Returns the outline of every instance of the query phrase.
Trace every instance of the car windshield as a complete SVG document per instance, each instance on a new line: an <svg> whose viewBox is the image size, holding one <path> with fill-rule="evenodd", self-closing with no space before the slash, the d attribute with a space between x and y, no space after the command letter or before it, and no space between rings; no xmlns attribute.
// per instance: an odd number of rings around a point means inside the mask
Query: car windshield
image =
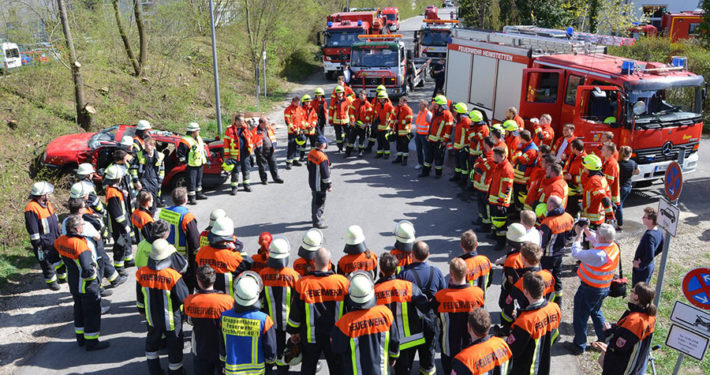
<svg viewBox="0 0 710 375"><path fill-rule="evenodd" d="M644 103L644 112L637 117L637 124L656 122L672 122L686 120L700 116L702 111L700 104L701 102L700 98L701 92L700 87L690 86L684 87L673 87L660 90L639 90L631 91L629 96L630 104L633 105L639 101Z"/></svg>
<svg viewBox="0 0 710 375"><path fill-rule="evenodd" d="M394 67L398 66L398 58L397 49L373 48L359 47L353 49L351 55L351 66L356 67Z"/></svg>
<svg viewBox="0 0 710 375"><path fill-rule="evenodd" d="M448 43L450 32L450 30L424 30L422 34L422 45L431 46L446 46Z"/></svg>
<svg viewBox="0 0 710 375"><path fill-rule="evenodd" d="M103 130L93 135L88 141L88 145L91 150L95 150L101 146L103 142L109 142L116 141L115 137L118 126L114 126Z"/></svg>
<svg viewBox="0 0 710 375"><path fill-rule="evenodd" d="M364 29L348 29L346 30L330 31L326 33L325 43L327 47L349 47L353 44L358 41L358 35L364 34Z"/></svg>
<svg viewBox="0 0 710 375"><path fill-rule="evenodd" d="M386 16L387 20L392 21L396 20L396 15L394 14L386 14Z"/></svg>

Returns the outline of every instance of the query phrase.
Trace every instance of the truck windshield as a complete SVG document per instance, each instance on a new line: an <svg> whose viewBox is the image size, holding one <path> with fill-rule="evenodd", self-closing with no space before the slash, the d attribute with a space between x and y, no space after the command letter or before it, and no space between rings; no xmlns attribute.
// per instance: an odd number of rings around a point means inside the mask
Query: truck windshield
<svg viewBox="0 0 710 375"><path fill-rule="evenodd" d="M18 58L20 55L19 50L16 48L13 48L5 50L7 58Z"/></svg>
<svg viewBox="0 0 710 375"><path fill-rule="evenodd" d="M423 31L422 36L422 45L431 46L446 46L448 43L450 32L450 30L434 30L428 29Z"/></svg>
<svg viewBox="0 0 710 375"><path fill-rule="evenodd" d="M637 124L641 125L648 124L659 124L662 126L666 123L687 120L699 117L701 114L700 98L701 92L700 87L688 86L684 87L674 87L657 90L636 90L630 92L629 99L631 105L641 100L645 105L645 109L643 113L637 117Z"/></svg>
<svg viewBox="0 0 710 375"><path fill-rule="evenodd" d="M395 21L396 19L396 15L394 14L386 14L386 16L387 20L391 21Z"/></svg>
<svg viewBox="0 0 710 375"><path fill-rule="evenodd" d="M340 30L328 31L325 35L325 41L326 47L349 47L353 44L358 41L358 35L364 34L364 29L347 29L345 30Z"/></svg>
<svg viewBox="0 0 710 375"><path fill-rule="evenodd" d="M368 48L353 48L350 62L351 66L356 67L394 67L398 66L398 49Z"/></svg>

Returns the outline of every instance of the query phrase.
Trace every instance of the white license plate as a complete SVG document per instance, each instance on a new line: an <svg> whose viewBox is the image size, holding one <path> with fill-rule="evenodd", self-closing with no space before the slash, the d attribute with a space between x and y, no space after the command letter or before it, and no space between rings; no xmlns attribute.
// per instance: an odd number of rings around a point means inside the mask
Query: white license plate
<svg viewBox="0 0 710 375"><path fill-rule="evenodd" d="M667 169L668 165L663 165L659 166L655 166L654 169L654 173L659 172L663 172Z"/></svg>

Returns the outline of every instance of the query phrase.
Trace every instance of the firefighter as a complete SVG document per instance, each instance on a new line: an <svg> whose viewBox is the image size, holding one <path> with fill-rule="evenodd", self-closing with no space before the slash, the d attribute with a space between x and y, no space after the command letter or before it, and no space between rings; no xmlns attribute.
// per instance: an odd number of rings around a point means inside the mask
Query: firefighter
<svg viewBox="0 0 710 375"><path fill-rule="evenodd" d="M374 118L374 109L370 102L367 99L367 92L361 89L358 99L355 100L351 108L350 121L350 129L347 143L345 156L349 157L352 152L354 152L357 144L357 153L358 157L362 157L365 149L365 144L368 130L372 123Z"/></svg>
<svg viewBox="0 0 710 375"><path fill-rule="evenodd" d="M606 221L613 222L615 218L612 206L612 196L607 180L602 171L602 161L597 155L587 155L584 159L582 164L587 174L586 180L583 185L583 200L581 216L589 221L593 228L597 227Z"/></svg>
<svg viewBox="0 0 710 375"><path fill-rule="evenodd" d="M254 150L260 178L263 185L268 184L268 177L265 170L267 165L273 181L274 182L280 184L285 182L279 177L275 154L276 138L274 131L266 117L260 117L258 124L252 131L252 138L254 145Z"/></svg>
<svg viewBox="0 0 710 375"><path fill-rule="evenodd" d="M136 272L136 284L137 306L140 315L146 318L147 326L147 335L145 345L145 352L148 364L149 374L154 375L163 374L159 357L159 351L164 337L167 344L169 366L168 367L168 374L183 374L183 350L184 342L182 326L182 312L181 308L185 299L189 295L189 291L181 274L177 271L170 267L170 255L176 251L173 245L162 239L156 239L152 245L149 264Z"/></svg>
<svg viewBox="0 0 710 375"><path fill-rule="evenodd" d="M98 266L96 254L90 250L86 239L82 235L84 222L80 215L71 215L66 222L67 234L59 237L55 240L53 245L65 264L67 269L69 287L74 303L74 329L78 346L84 346L88 352L107 348L110 343L98 341L102 314L100 289L101 277L98 273Z"/></svg>
<svg viewBox="0 0 710 375"><path fill-rule="evenodd" d="M468 163L469 151L467 150L468 144L469 132L471 131L472 121L468 114L468 108L465 103L459 102L454 105L454 117L456 121L456 124L453 131L453 150L455 157L455 171L454 176L449 180L451 181L465 184L467 182L466 178L468 175Z"/></svg>
<svg viewBox="0 0 710 375"><path fill-rule="evenodd" d="M504 141L506 145L508 152L506 156L511 163L516 159L520 152L519 146L521 142L520 137L520 129L515 121L511 120L507 120L501 125L505 131L504 136Z"/></svg>
<svg viewBox="0 0 710 375"><path fill-rule="evenodd" d="M290 245L285 238L275 238L270 244L267 264L259 273L264 285L261 300L266 301L266 305L262 307L261 311L268 314L274 324L278 357L275 362L278 367L277 374L287 375L289 367L281 355L286 347L286 330L289 318L290 308L290 297L300 276L297 272L287 266L289 262ZM267 366L269 371L272 366Z"/></svg>
<svg viewBox="0 0 710 375"><path fill-rule="evenodd" d="M493 159L495 164L492 170L491 182L489 187L488 202L489 211L492 225L492 229L496 236L497 240L496 250L501 250L505 247L506 227L508 219L508 211L512 198L512 188L514 176L513 168L509 161L505 158L505 151L496 147L493 151Z"/></svg>
<svg viewBox="0 0 710 375"><path fill-rule="evenodd" d="M413 262L413 255L412 251L416 238L414 226L410 221L402 220L397 223L394 231L395 239L395 243L393 248L390 252L390 254L396 257L398 262L397 267L397 274L405 267Z"/></svg>
<svg viewBox="0 0 710 375"><path fill-rule="evenodd" d="M273 239L271 233L267 232L262 232L259 236L258 240L259 248L256 254L251 256L252 262L251 270L259 274L261 270L266 267L267 262L269 258L270 253L269 249Z"/></svg>
<svg viewBox="0 0 710 375"><path fill-rule="evenodd" d="M316 109L316 111L318 118L318 123L317 128L319 136L325 136L325 131L324 131L328 116L328 104L324 97L325 93L322 88L316 88L314 94L315 98L313 104Z"/></svg>
<svg viewBox="0 0 710 375"><path fill-rule="evenodd" d="M495 260L495 264L502 266L502 274L501 290L499 296L498 304L502 311L505 305L505 301L511 288L519 279L522 275L524 267L520 251L524 242L526 233L525 228L521 223L513 223L508 228L506 235L507 243L511 250L505 255ZM502 325L495 327L499 335L507 335L507 326Z"/></svg>
<svg viewBox="0 0 710 375"><path fill-rule="evenodd" d="M552 117L548 114L542 114L539 119L538 123L534 128L534 132L537 139L536 143L539 145L546 145L552 147L554 139L554 131L551 126Z"/></svg>
<svg viewBox="0 0 710 375"><path fill-rule="evenodd" d="M91 186L91 191L86 201L88 206L93 212L95 214L101 217L104 223L104 228L102 231L102 236L107 239L108 233L108 225L105 208L103 204L96 194L96 187L93 181L93 178L95 174L95 168L89 163L81 163L76 172L79 181L87 183Z"/></svg>
<svg viewBox="0 0 710 375"><path fill-rule="evenodd" d="M164 202L162 198L162 183L165 175L164 154L156 151L156 146L155 139L151 137L146 137L143 141L143 145L142 149L136 152L136 160L138 179L143 190L149 191L153 195L152 210L154 213L156 207L164 207Z"/></svg>
<svg viewBox="0 0 710 375"><path fill-rule="evenodd" d="M339 85L334 89L335 96L331 98L329 109L329 124L334 127L336 135L336 141L338 148L338 152L342 152L344 144L344 137L347 137L347 127L350 122L350 114L352 103L351 99L345 95L345 90L343 86Z"/></svg>
<svg viewBox="0 0 710 375"><path fill-rule="evenodd" d="M379 105L375 109L375 122L377 125L377 138L377 154L374 158L389 158L390 152L390 145L388 139L389 135L393 128L393 123L395 120L395 108L390 102L386 91L381 91L377 94L377 98Z"/></svg>
<svg viewBox="0 0 710 375"><path fill-rule="evenodd" d="M607 142L602 147L601 154L601 158L603 162L602 171L606 179L610 189L613 206L615 212L620 203L619 171L618 159L614 155L618 154L615 143Z"/></svg>
<svg viewBox="0 0 710 375"><path fill-rule="evenodd" d="M330 251L324 248L319 248L314 257L313 271L299 279L292 294L291 309L288 323L287 332L291 334L291 341L302 345L303 361L301 365L301 374L315 375L317 363L322 353L324 353L330 374L342 374L342 366L341 359L333 350L331 343L331 329L342 316L345 302L345 297L348 292L348 281L344 276L328 271L331 263Z"/></svg>
<svg viewBox="0 0 710 375"><path fill-rule="evenodd" d="M427 141L428 141L431 151L427 160L425 159L423 167L419 177L428 177L433 163L435 169L436 177L440 178L443 172L443 166L445 147L449 140L454 120L453 116L450 111L448 106L446 97L442 95L437 95L434 99L434 106L435 110L433 116Z"/></svg>
<svg viewBox="0 0 710 375"><path fill-rule="evenodd" d="M377 257L372 251L368 249L365 243L365 237L362 228L357 225L352 225L348 227L345 237L346 239L346 244L344 248L345 255L340 259L337 265L337 273L347 276L356 271L362 271L368 273L373 280L377 275Z"/></svg>
<svg viewBox="0 0 710 375"><path fill-rule="evenodd" d="M300 105L300 97L293 97L291 103L284 111L284 121L287 128L288 136L288 141L286 163L286 170L291 169L291 165L297 166L301 165L297 158L297 147L296 140L301 135L302 129L301 129L304 119L305 114L302 107Z"/></svg>
<svg viewBox="0 0 710 375"><path fill-rule="evenodd" d="M564 178L568 185L568 200L566 210L569 213L576 219L582 210L583 187L582 180L582 176L585 172L583 165L583 162L587 155L586 151L584 149L584 142L580 139L574 139L571 144L571 155L565 164L564 171Z"/></svg>
<svg viewBox="0 0 710 375"><path fill-rule="evenodd" d="M427 101L420 98L419 103L417 116L415 120L415 126L416 130L415 139L415 145L417 153L417 159L418 163L415 167L415 169L420 169L423 167L423 163L425 159L425 155L429 152L428 147L429 145L427 141L431 119L433 118L433 113L429 111Z"/></svg>
<svg viewBox="0 0 710 375"><path fill-rule="evenodd" d="M517 127L520 131L526 129L524 119L520 116L519 116L517 108L513 106L512 106L508 108L507 109L505 115L506 116L506 120L511 120L515 122Z"/></svg>
<svg viewBox="0 0 710 375"><path fill-rule="evenodd" d="M107 170L113 166L121 170L121 176L117 184L118 188L126 193L123 203L125 206L125 211L130 215L133 210L132 208L133 200L137 194L133 180L129 174L129 168L134 157L124 149L117 149L112 153L114 162L104 169L104 179ZM139 232L135 228L131 227L131 233L130 231L131 240L135 239L135 235Z"/></svg>
<svg viewBox="0 0 710 375"><path fill-rule="evenodd" d="M302 128L303 134L310 143L310 149L314 149L317 138L317 122L318 120L316 108L314 106L310 95L306 94L302 96L301 103L304 115L303 119ZM303 145L299 145L299 151L300 155L299 160L301 162L305 161L305 154L306 148L305 143Z"/></svg>
<svg viewBox="0 0 710 375"><path fill-rule="evenodd" d="M125 170L116 165L106 168L103 181L106 193L107 209L110 219L111 230L114 242L113 249L114 266L117 272L122 276L127 276L126 268L135 265L132 255L132 238L133 230L131 226L129 215L125 201L130 197L126 190L121 189L120 182L125 176Z"/></svg>
<svg viewBox="0 0 710 375"><path fill-rule="evenodd" d="M602 158L602 154L603 146L607 143L613 143L614 137L613 132L608 131L604 131L599 134L599 143L592 149L592 153ZM618 151L614 153L614 157L618 160L619 156Z"/></svg>
<svg viewBox="0 0 710 375"><path fill-rule="evenodd" d="M468 334L471 336L472 344L456 355L452 362L452 374L473 375L506 375L512 357L512 353L506 342L501 338L489 335L489 331L491 327L491 321L490 314L483 308L475 308L468 317Z"/></svg>
<svg viewBox="0 0 710 375"><path fill-rule="evenodd" d="M324 211L327 192L332 191L332 183L330 177L330 162L324 151L327 147L327 141L325 137L319 136L317 142L317 148L309 152L308 159L309 184L312 192L312 201L311 205L312 223L315 228L324 229L328 227L323 223L322 218Z"/></svg>
<svg viewBox="0 0 710 375"><path fill-rule="evenodd" d="M203 165L207 163L206 147L200 135L200 128L199 124L193 122L188 124L186 135L182 138L177 151L178 158L181 163L185 163L188 174L188 184L187 188L189 201L191 205L197 204L195 199L207 199L202 190Z"/></svg>
<svg viewBox="0 0 710 375"><path fill-rule="evenodd" d="M400 163L404 166L406 166L409 153L409 142L411 138L411 128L413 117L413 110L407 105L407 96L400 96L398 105L395 109L394 121L392 130L396 138L396 143L397 157L393 160L393 164Z"/></svg>
<svg viewBox="0 0 710 375"><path fill-rule="evenodd" d="M563 126L562 133L562 137L556 140L552 148L552 152L555 157L558 161L565 162L572 156L572 149L570 146L575 139L577 139L574 134L575 128L574 124L568 123Z"/></svg>
<svg viewBox="0 0 710 375"><path fill-rule="evenodd" d="M301 244L298 250L298 254L299 258L294 261L294 270L302 276L304 276L312 271L314 266L314 259L317 251L323 243L323 234L318 228L312 228L305 232L302 238ZM330 264L327 271L332 271L334 265Z"/></svg>
<svg viewBox="0 0 710 375"><path fill-rule="evenodd" d="M215 284L215 289L231 295L236 298L234 294L233 280L243 272L250 269L251 262L245 261L240 252L243 247L241 241L236 240L234 234L234 225L232 220L227 217L223 217L216 220L210 232L209 239L210 245L199 248L195 260L196 266L210 265L217 273Z"/></svg>
<svg viewBox="0 0 710 375"><path fill-rule="evenodd" d="M504 138L505 130L503 129L501 124L494 124L491 128L489 135L493 137L494 143L494 148L501 148L505 150L505 157L508 158L509 153L513 151L509 150Z"/></svg>
<svg viewBox="0 0 710 375"><path fill-rule="evenodd" d="M519 151L514 158L512 162L514 166L514 182L513 186L515 207L518 212L522 209L527 195L527 185L529 181L531 173L538 158L539 149L532 139L531 133L527 130L520 131L520 138Z"/></svg>
<svg viewBox="0 0 710 375"><path fill-rule="evenodd" d="M540 204L545 203L547 199L553 196L556 196L560 198L562 202L562 207L565 208L567 203L569 190L567 185L563 178L562 172L562 167L557 163L551 163L547 165L545 178L541 185L541 190L539 200ZM537 204L536 206L535 205L537 211Z"/></svg>
<svg viewBox="0 0 710 375"><path fill-rule="evenodd" d="M209 244L208 236L213 226L215 221L219 218L226 216L226 212L222 209L218 208L211 211L207 227L200 233L199 240L199 247L205 246Z"/></svg>
<svg viewBox="0 0 710 375"><path fill-rule="evenodd" d="M541 275L532 272L525 275L522 280L524 294L528 302L528 306L520 312L512 326L511 332L506 341L509 346L514 359L508 374L515 375L545 375L550 373L550 366L551 347L558 336L558 329L561 319L561 312L559 306L553 302L549 302L544 298L545 282Z"/></svg>
<svg viewBox="0 0 710 375"><path fill-rule="evenodd" d="M478 230L484 232L490 232L491 228L490 213L488 207L488 194L492 175L492 171L495 165L493 155L494 137L488 136L483 139L483 153L478 157L473 165L470 177L473 183L473 188L476 195L477 203L477 213L478 219L473 221L473 223L479 225Z"/></svg>
<svg viewBox="0 0 710 375"><path fill-rule="evenodd" d="M468 114L471 121L470 130L467 134L468 142L468 159L467 170L473 173L474 166L478 160L483 155L484 151L483 145L484 143L483 139L489 136L489 128L487 122L484 120L482 112L478 110L473 110ZM473 189L473 179L471 178L467 187L469 189ZM465 176L463 177L467 178L470 176Z"/></svg>
<svg viewBox="0 0 710 375"><path fill-rule="evenodd" d="M239 173L241 170L244 191L251 192L249 181L249 158L253 151L252 133L244 119L243 114L235 114L231 125L226 130L224 136L224 155L226 164L233 166L230 170L231 189L230 195L236 195L238 189ZM238 166L239 168L233 167Z"/></svg>
<svg viewBox="0 0 710 375"><path fill-rule="evenodd" d="M630 290L628 308L616 324L605 326L606 343L598 342L592 344L603 353L601 360L603 371L601 375L644 374L650 350L652 335L655 329L657 309L653 302L655 295L654 289L644 282L639 282Z"/></svg>
<svg viewBox="0 0 710 375"><path fill-rule="evenodd" d="M445 375L451 372L451 362L454 356L467 347L471 345L471 338L466 329L469 314L476 308L485 306L483 289L471 285L466 282L468 272L466 262L460 258L455 258L449 262L450 279L448 288L440 290L434 295L433 307L438 313L441 323L441 360Z"/></svg>
<svg viewBox="0 0 710 375"><path fill-rule="evenodd" d="M135 132L133 138L133 149L136 153L144 151L145 139L150 136L149 132L152 128L151 124L146 120L139 120L136 125Z"/></svg>
<svg viewBox="0 0 710 375"><path fill-rule="evenodd" d="M467 230L461 235L460 244L464 254L459 257L465 261L467 268L466 280L470 285L480 287L485 293L492 282L492 266L488 257L478 254L477 249L479 243L476 234L471 230Z"/></svg>
<svg viewBox="0 0 710 375"><path fill-rule="evenodd" d="M171 195L174 206L163 208L159 214L159 218L166 221L171 225L170 234L167 240L171 245L175 247L180 254L188 260L188 268L186 272L184 281L190 290L194 290L195 255L199 248L199 233L197 221L195 217L185 205L187 202L187 193L185 188L180 187L173 190Z"/></svg>
<svg viewBox="0 0 710 375"><path fill-rule="evenodd" d="M193 356L193 369L196 374L204 374L211 375L223 372L223 367L219 357L219 344L222 339L220 325L220 320L222 313L231 309L235 301L233 297L220 291L216 291L213 287L216 277L216 271L208 265L198 267L196 274L197 292L186 297L184 301L184 310L189 324L193 326L192 350Z"/></svg>
<svg viewBox="0 0 710 375"><path fill-rule="evenodd" d="M540 200L540 197L542 193L543 183L547 174L547 167L552 164L558 164L555 159L550 153L550 147L542 144L539 148L538 157L530 175L526 187L527 193L523 207L526 210L531 210L536 209L537 205L545 202ZM563 181L566 187L567 183Z"/></svg>
<svg viewBox="0 0 710 375"><path fill-rule="evenodd" d="M337 86L339 86L343 87L345 96L351 100L354 100L356 95L352 88L348 85L345 79L345 75L339 75L337 78L336 83L336 87L331 94L331 101L335 98L337 97Z"/></svg>
<svg viewBox="0 0 710 375"><path fill-rule="evenodd" d="M64 283L67 279L66 268L53 244L60 235L59 222L53 205L48 198L55 188L47 182L41 181L33 184L29 195L30 200L25 208L25 225L28 233L35 257L40 265L47 287L55 292L61 289L58 283Z"/></svg>
<svg viewBox="0 0 710 375"><path fill-rule="evenodd" d="M543 249L543 256L541 260L541 267L551 272L555 280L555 294L553 300L561 307L562 301L563 292L561 275L562 271L562 262L567 241L570 237L574 224L574 220L570 214L565 211L562 205L562 199L557 196L551 196L547 199L545 218L541 221L540 230L542 239L541 246Z"/></svg>
<svg viewBox="0 0 710 375"><path fill-rule="evenodd" d="M427 310L428 299L415 284L409 281L396 279L395 274L398 268L398 260L394 255L386 253L381 256L380 261L381 278L375 284L375 297L378 305L386 305L392 313L398 330L399 337L400 355L395 365L395 374L410 374L412 365L417 348L425 343L420 312Z"/></svg>
<svg viewBox="0 0 710 375"><path fill-rule="evenodd" d="M380 93L384 93L387 94L386 87L383 85L379 85L376 89L375 96L372 100L371 103L373 107L373 120L370 127L369 132L368 139L368 143L365 150L366 153L370 153L377 141L379 113L382 111L384 104L380 102L379 97ZM392 104L388 96L385 101L387 103Z"/></svg>
<svg viewBox="0 0 710 375"><path fill-rule="evenodd" d="M347 299L351 310L337 321L332 331L332 340L333 352L343 356L343 374L384 375L389 374L389 367L393 366L400 353L399 333L393 314L388 307L377 304L374 284L370 274L357 270L350 278Z"/></svg>

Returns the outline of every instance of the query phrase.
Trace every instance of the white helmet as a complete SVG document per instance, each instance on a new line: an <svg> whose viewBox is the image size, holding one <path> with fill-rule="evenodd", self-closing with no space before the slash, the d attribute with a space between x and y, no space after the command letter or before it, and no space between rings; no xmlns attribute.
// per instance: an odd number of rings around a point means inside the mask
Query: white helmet
<svg viewBox="0 0 710 375"><path fill-rule="evenodd" d="M167 242L167 240L161 238L153 241L151 248L151 251L149 257L154 260L159 261L163 260L169 257L172 253L176 252L175 247L171 244Z"/></svg>
<svg viewBox="0 0 710 375"><path fill-rule="evenodd" d="M279 237L273 239L270 245L269 250L269 258L276 259L283 259L288 257L290 252L290 244L285 238Z"/></svg>
<svg viewBox="0 0 710 375"><path fill-rule="evenodd" d="M415 230L413 225L409 220L403 220L398 222L395 228L394 233L397 241L404 244L414 243L416 238L415 235Z"/></svg>
<svg viewBox="0 0 710 375"><path fill-rule="evenodd" d="M526 229L522 224L518 223L513 223L508 226L506 236L507 240L514 242L523 242L526 234Z"/></svg>
<svg viewBox="0 0 710 375"><path fill-rule="evenodd" d="M298 251L298 255L303 258L311 260L315 256L315 252L322 246L324 237L322 232L316 228L311 228L304 234Z"/></svg>
<svg viewBox="0 0 710 375"><path fill-rule="evenodd" d="M258 274L252 271L245 271L234 281L234 293L235 301L240 305L246 307L254 305L259 300L259 296L263 288L262 280Z"/></svg>
<svg viewBox="0 0 710 375"><path fill-rule="evenodd" d="M190 122L192 123L189 123L187 128L187 132L191 132L198 131L200 130L200 126L199 124L195 122Z"/></svg>
<svg viewBox="0 0 710 375"><path fill-rule="evenodd" d="M375 300L374 283L369 273L361 271L356 271L351 274L349 282L348 294L351 301L354 303L364 307Z"/></svg>
<svg viewBox="0 0 710 375"><path fill-rule="evenodd" d="M77 175L82 176L90 175L91 174L95 173L95 170L92 164L88 163L81 163L78 167L77 172L76 170Z"/></svg>
<svg viewBox="0 0 710 375"><path fill-rule="evenodd" d="M219 208L214 210L210 213L209 224L209 226L212 227L217 219L221 218L226 216L226 212L222 209Z"/></svg>
<svg viewBox="0 0 710 375"><path fill-rule="evenodd" d="M228 217L224 216L215 220L210 232L209 237L210 242L212 243L224 241L234 241L234 224L232 220Z"/></svg>
<svg viewBox="0 0 710 375"><path fill-rule="evenodd" d="M125 169L119 166L114 164L115 165L111 165L105 169L104 174L104 178L110 180L118 180L124 177L125 175Z"/></svg>
<svg viewBox="0 0 710 375"><path fill-rule="evenodd" d="M138 130L148 130L153 128L147 120L139 120L136 128Z"/></svg>
<svg viewBox="0 0 710 375"><path fill-rule="evenodd" d="M365 239L364 233L361 227L357 225L352 225L348 227L346 234L346 243L344 251L349 254L355 254L364 252L367 249L364 243Z"/></svg>
<svg viewBox="0 0 710 375"><path fill-rule="evenodd" d="M86 181L81 181L72 185L70 193L70 198L82 198L90 194L90 193L94 193L94 189L92 185Z"/></svg>
<svg viewBox="0 0 710 375"><path fill-rule="evenodd" d="M121 146L128 147L132 147L133 143L133 138L129 136L125 135L121 138L121 143L120 141Z"/></svg>
<svg viewBox="0 0 710 375"><path fill-rule="evenodd" d="M33 184L31 188L31 193L29 193L33 196L41 196L53 193L54 189L53 185L48 182L44 181L40 181Z"/></svg>

